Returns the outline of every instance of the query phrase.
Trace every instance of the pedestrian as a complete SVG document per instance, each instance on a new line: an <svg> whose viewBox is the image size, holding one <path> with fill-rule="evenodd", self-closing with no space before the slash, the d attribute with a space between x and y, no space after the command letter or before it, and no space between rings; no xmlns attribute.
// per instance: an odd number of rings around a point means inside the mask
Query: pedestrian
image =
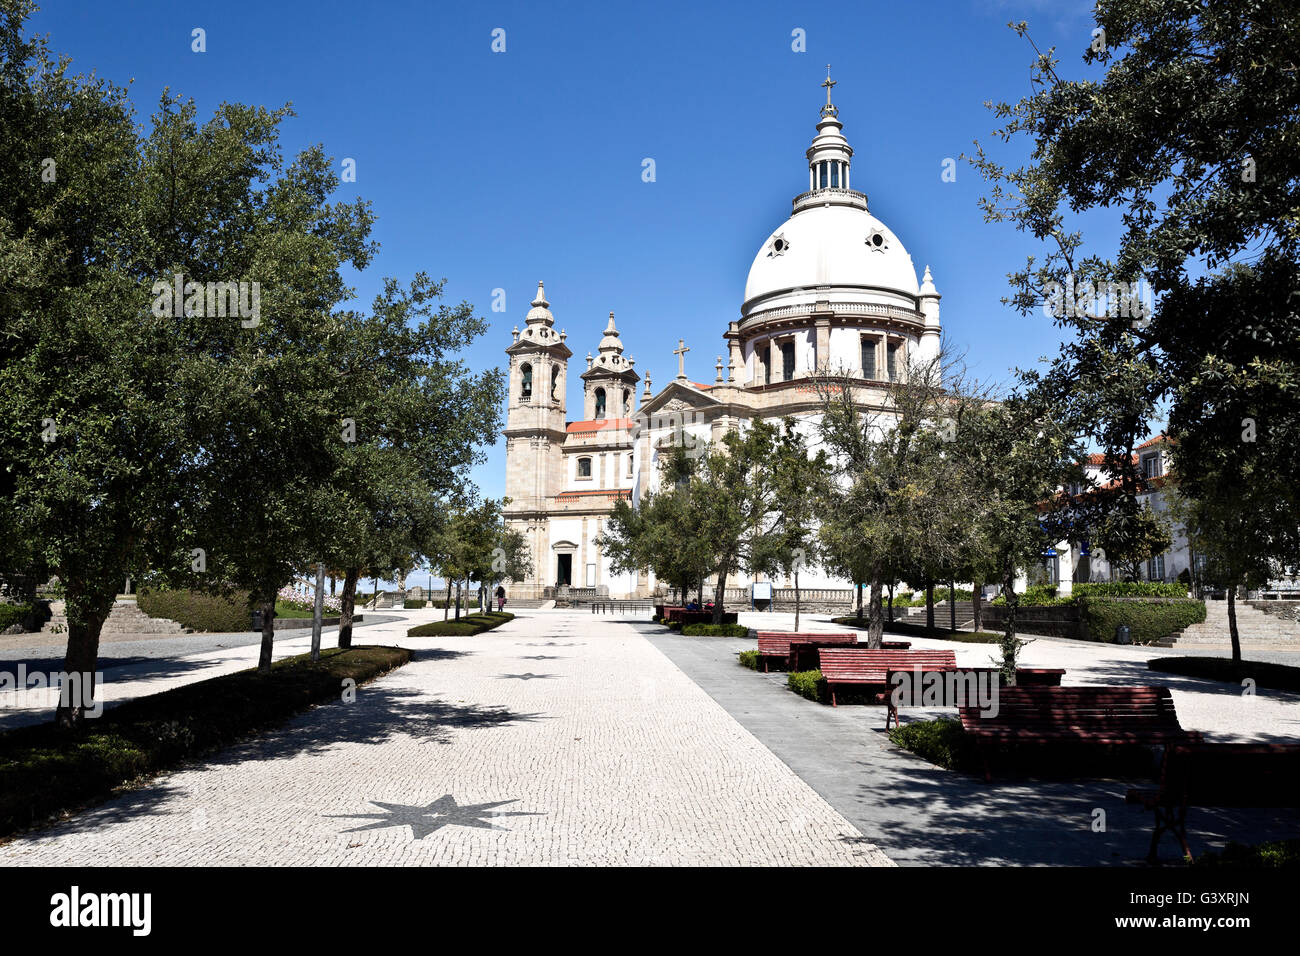
<svg viewBox="0 0 1300 956"><path fill-rule="evenodd" d="M502 585L498 585L495 594L497 600L499 612L503 611L504 606L506 602L506 593L504 588Z"/></svg>

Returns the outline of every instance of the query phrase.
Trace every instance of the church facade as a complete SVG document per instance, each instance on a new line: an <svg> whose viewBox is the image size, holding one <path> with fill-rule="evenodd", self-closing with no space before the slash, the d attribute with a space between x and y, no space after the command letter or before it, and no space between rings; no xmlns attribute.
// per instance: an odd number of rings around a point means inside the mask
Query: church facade
<svg viewBox="0 0 1300 956"><path fill-rule="evenodd" d="M564 586L612 597L647 596L657 587L650 573L616 574L596 542L617 500L636 500L657 486L660 453L673 445L712 441L752 420L792 417L814 445L821 402L812 377L827 371L852 378L855 400L864 410L888 416L891 390L912 365L938 356L940 340L939 296L928 266L919 281L913 261L896 235L869 211L867 195L852 188L852 149L843 134L828 78L816 134L806 152L808 189L793 197L791 215L762 242L750 268L738 319L727 323L712 382L694 382L685 373L686 342L679 340L677 376L657 391L637 374L611 314L595 356L586 355L581 415L568 416L565 395L571 354L564 331L558 332L541 282L522 331L516 328L509 348L509 393L506 429L508 524L524 533L531 552L534 576L511 589L520 598L549 598ZM848 588L848 582L818 576L815 569L800 575L805 587Z"/></svg>

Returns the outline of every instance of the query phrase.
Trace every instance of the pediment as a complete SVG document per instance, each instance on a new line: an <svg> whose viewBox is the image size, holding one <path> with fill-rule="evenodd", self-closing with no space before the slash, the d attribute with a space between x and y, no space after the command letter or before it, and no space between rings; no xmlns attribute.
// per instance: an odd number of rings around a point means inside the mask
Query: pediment
<svg viewBox="0 0 1300 956"><path fill-rule="evenodd" d="M721 403L706 392L675 380L641 406L635 417L647 424L654 415L686 411L696 411L711 410L719 407Z"/></svg>

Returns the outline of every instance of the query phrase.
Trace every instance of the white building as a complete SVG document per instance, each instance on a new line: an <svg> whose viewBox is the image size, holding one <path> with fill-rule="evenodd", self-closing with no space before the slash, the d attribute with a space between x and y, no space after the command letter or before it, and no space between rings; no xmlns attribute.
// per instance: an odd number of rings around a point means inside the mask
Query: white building
<svg viewBox="0 0 1300 956"><path fill-rule="evenodd" d="M656 585L650 574L615 575L596 541L616 501L637 499L657 484L660 449L683 441L712 440L755 419L796 418L811 434L820 405L811 377L821 371L847 371L855 380L855 398L864 409L888 416L892 389L909 365L940 354L939 294L927 265L919 283L913 261L896 234L870 213L866 194L852 189L852 149L843 135L829 80L814 139L806 152L808 189L793 198L791 215L761 243L749 272L738 319L727 322L713 382L694 382L685 375L685 342L679 342L677 376L656 393L647 374L638 406L635 363L627 357L612 313L594 358L588 353L581 416L571 421L566 412L565 391L570 351L556 325L541 282L521 330L509 347L509 392L506 435L508 523L525 533L533 557L534 577L511 590L521 598L543 597L560 584L618 597L650 594ZM804 573L800 581L807 587L849 587L849 582Z"/></svg>

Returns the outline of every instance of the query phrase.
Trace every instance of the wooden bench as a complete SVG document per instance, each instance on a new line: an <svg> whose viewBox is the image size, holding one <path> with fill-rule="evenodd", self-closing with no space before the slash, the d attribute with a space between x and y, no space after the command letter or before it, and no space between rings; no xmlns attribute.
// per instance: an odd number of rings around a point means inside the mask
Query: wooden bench
<svg viewBox="0 0 1300 956"><path fill-rule="evenodd" d="M1186 859L1193 858L1186 834L1186 815L1189 806L1213 807L1300 808L1300 744L1183 743L1165 748L1158 789L1129 789L1126 801L1154 811L1155 825L1148 855L1149 862L1157 862L1159 837L1167 831L1177 836Z"/></svg>
<svg viewBox="0 0 1300 956"><path fill-rule="evenodd" d="M758 652L764 663L764 670L769 671L768 663L771 658L784 658L788 663L794 661L794 653L792 645L796 643L810 647L815 645L822 646L850 645L856 643L857 637L856 633L835 632L830 633L757 631Z"/></svg>
<svg viewBox="0 0 1300 956"><path fill-rule="evenodd" d="M831 690L833 706L837 706L836 686L876 686L886 689L889 671L907 671L919 666L924 669L945 669L956 668L955 653L952 649L928 650L828 647L819 650L820 669Z"/></svg>
<svg viewBox="0 0 1300 956"><path fill-rule="evenodd" d="M819 639L808 641L802 639L797 641L791 640L789 670L797 671L801 669L800 655L812 655L807 665L807 669L815 669L820 667L820 648L827 646L843 646L844 642L837 642L833 644L827 644ZM911 643L907 641L882 641L881 649L890 650L906 650L911 647Z"/></svg>
<svg viewBox="0 0 1300 956"><path fill-rule="evenodd" d="M986 780L992 780L985 747L990 744L1013 742L1068 742L1120 745L1135 744L1158 745L1200 741L1200 734L1181 729L1169 689L1157 686L1112 687L1108 686L1079 687L1019 686L999 690L996 714L984 715L976 705L958 708L963 729L975 739L984 763Z"/></svg>
<svg viewBox="0 0 1300 956"><path fill-rule="evenodd" d="M1028 669L1016 668L1017 686L1059 686L1066 669ZM921 666L920 675L933 671L952 672L957 674L996 675L1000 689L1005 687L1000 668L992 667L947 667ZM891 670L887 677L887 684L891 688L888 699L888 709L885 727L887 731L892 723L898 726L898 716L892 692L895 682L892 675L896 672ZM953 700L945 696L937 706L948 707L960 707L964 702L960 700ZM915 673L917 668L913 668L906 672ZM917 703L909 706L922 706ZM949 685L945 682L945 691Z"/></svg>

